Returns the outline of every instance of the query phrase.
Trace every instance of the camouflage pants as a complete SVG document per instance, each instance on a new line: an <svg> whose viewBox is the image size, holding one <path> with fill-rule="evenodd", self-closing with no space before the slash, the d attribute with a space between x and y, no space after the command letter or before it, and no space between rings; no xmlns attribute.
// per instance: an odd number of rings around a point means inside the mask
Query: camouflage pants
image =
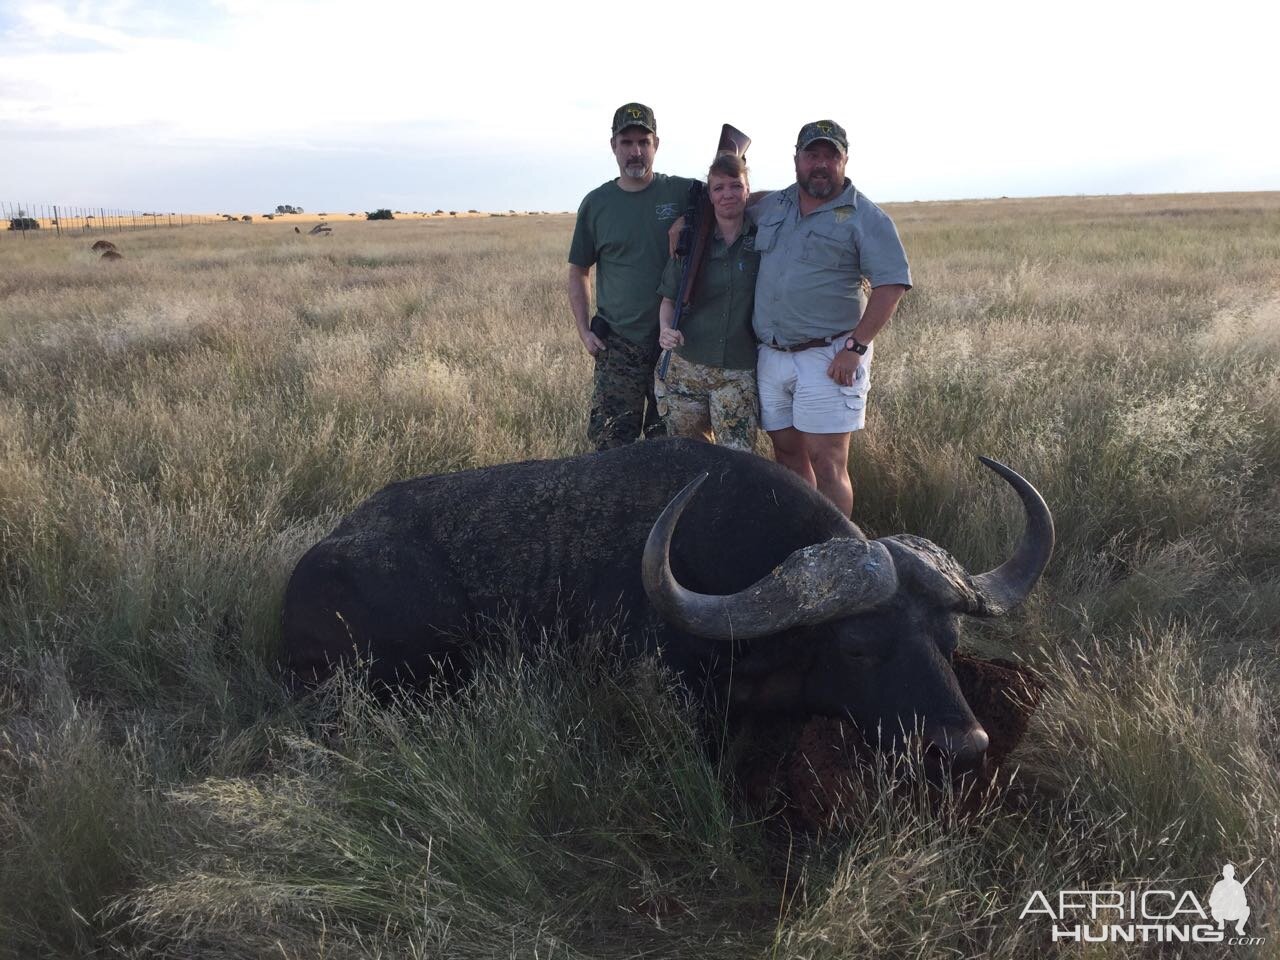
<svg viewBox="0 0 1280 960"><path fill-rule="evenodd" d="M654 388L659 413L664 417L669 435L699 438L741 451L752 452L759 423L759 403L755 371L720 368L687 361L673 352L665 383L655 380Z"/></svg>
<svg viewBox="0 0 1280 960"><path fill-rule="evenodd" d="M592 399L588 427L588 438L598 451L621 446L639 439L642 434L647 437L665 434L665 428L657 413L653 392L653 372L660 352L655 339L651 344L638 344L614 332L605 343L607 348L595 356Z"/></svg>

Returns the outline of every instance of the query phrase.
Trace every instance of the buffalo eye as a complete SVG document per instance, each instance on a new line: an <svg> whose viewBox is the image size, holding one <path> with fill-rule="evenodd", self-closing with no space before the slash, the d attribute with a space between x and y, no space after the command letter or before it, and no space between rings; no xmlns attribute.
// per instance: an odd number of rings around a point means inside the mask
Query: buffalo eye
<svg viewBox="0 0 1280 960"><path fill-rule="evenodd" d="M952 618L948 618L936 625L934 633L934 641L938 649L945 655L950 658L958 646L961 638L961 627L958 621Z"/></svg>

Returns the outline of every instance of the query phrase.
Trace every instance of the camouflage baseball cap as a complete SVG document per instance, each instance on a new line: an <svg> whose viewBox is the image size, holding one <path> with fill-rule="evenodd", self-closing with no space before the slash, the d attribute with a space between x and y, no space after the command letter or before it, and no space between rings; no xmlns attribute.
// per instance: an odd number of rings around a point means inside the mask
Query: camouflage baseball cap
<svg viewBox="0 0 1280 960"><path fill-rule="evenodd" d="M848 154L848 142L846 133L843 127L831 120L820 120L806 124L801 130L797 138L796 152L803 150L812 143L819 140L827 140L839 148L843 154Z"/></svg>
<svg viewBox="0 0 1280 960"><path fill-rule="evenodd" d="M625 128L632 126L639 126L656 134L656 122L653 112L649 107L639 103L632 102L619 107L613 116L612 133L615 135Z"/></svg>

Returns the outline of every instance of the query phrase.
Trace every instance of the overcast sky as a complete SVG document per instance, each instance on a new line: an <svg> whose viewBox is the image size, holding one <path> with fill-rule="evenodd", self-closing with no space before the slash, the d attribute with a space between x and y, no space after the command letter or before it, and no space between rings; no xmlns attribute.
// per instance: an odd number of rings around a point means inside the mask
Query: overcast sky
<svg viewBox="0 0 1280 960"><path fill-rule="evenodd" d="M723 121L752 135L753 187L788 184L796 132L806 121L832 117L850 130L849 176L876 201L1003 196L1280 189L1280 85L1274 65L1280 6L1272 2L955 2L648 4L243 0L176 2L0 0L0 199L160 210L260 212L285 202L316 210L574 209L586 190L618 174L607 145L612 111L627 100L651 104L660 127L659 171L703 174Z"/></svg>

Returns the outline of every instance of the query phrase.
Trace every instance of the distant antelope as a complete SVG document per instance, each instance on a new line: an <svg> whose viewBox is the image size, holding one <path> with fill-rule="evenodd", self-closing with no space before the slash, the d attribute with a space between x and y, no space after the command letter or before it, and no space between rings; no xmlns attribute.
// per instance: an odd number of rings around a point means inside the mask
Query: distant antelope
<svg viewBox="0 0 1280 960"><path fill-rule="evenodd" d="M115 251L117 248L112 242L104 239L101 239L94 242L91 247L91 250L95 252L106 251Z"/></svg>

